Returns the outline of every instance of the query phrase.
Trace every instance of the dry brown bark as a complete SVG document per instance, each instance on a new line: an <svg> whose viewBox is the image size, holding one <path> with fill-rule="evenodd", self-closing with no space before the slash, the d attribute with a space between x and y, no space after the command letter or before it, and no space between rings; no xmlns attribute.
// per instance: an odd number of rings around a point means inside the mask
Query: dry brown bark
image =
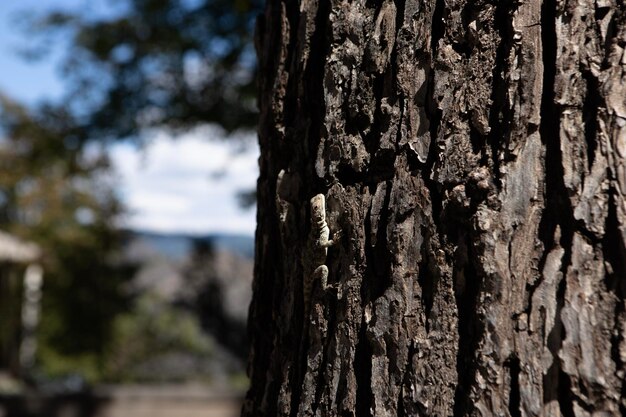
<svg viewBox="0 0 626 417"><path fill-rule="evenodd" d="M243 416L467 416L605 416L625 413L626 313L626 53L626 7L622 0L472 1L453 0L419 1L270 0L257 24L257 44L260 60L260 166L256 263L249 327L252 341L249 369L251 385L243 411ZM339 290L314 293L309 336L303 338L302 265L309 229L309 198L318 193L326 194L330 229L344 231L339 245L328 250L329 282Z"/></svg>

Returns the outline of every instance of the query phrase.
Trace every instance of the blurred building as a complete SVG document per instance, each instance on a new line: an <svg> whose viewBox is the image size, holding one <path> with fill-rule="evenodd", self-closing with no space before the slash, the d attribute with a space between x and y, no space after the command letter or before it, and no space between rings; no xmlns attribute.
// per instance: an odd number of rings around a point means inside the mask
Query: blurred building
<svg viewBox="0 0 626 417"><path fill-rule="evenodd" d="M38 246L32 243L25 242L7 233L0 231L0 373L14 378L19 377L33 364L36 347L36 340L34 336L34 331L39 319L39 305L41 297L42 269L38 262L41 256L41 252Z"/></svg>

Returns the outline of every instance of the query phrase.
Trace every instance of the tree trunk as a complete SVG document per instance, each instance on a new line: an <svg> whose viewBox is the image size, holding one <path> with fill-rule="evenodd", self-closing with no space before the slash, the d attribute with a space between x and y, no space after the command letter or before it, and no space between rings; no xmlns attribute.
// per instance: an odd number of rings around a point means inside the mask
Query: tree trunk
<svg viewBox="0 0 626 417"><path fill-rule="evenodd" d="M252 342L249 369L251 385L243 411L243 416L467 416L605 416L625 413L626 327L624 300L626 293L626 11L623 0L427 1L270 0L257 26L257 47L260 58L260 164L256 266L249 326ZM309 318L304 316L302 288L306 280L311 196L324 193L331 236L341 229L340 241L328 250L329 289L314 287Z"/></svg>

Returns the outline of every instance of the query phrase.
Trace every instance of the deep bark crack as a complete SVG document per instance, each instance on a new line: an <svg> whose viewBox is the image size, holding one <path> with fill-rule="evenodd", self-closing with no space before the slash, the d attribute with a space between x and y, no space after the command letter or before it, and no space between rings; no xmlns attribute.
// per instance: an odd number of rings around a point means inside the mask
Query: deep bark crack
<svg viewBox="0 0 626 417"><path fill-rule="evenodd" d="M599 127L597 119L599 106L601 101L600 96L598 79L589 71L582 72L582 74L586 82L586 93L584 99L582 111L583 112L584 134L587 146L587 164L590 171L594 161L596 148L597 148L597 138L596 136L599 131Z"/></svg>
<svg viewBox="0 0 626 417"><path fill-rule="evenodd" d="M520 385L519 378L521 370L520 362L519 358L515 356L511 356L504 364L509 368L510 384L509 402L508 406L511 417L521 417L522 415L520 407L521 403L520 392Z"/></svg>
<svg viewBox="0 0 626 417"><path fill-rule="evenodd" d="M543 90L540 113L541 117L540 136L546 150L545 157L545 187L546 206L539 226L539 236L544 245L544 258L555 244L553 239L557 225L561 228L560 244L564 251L561 268L563 276L557 291L557 307L554 327L550 330L549 347L554 359L554 365L558 367L558 379L557 398L561 411L565 417L573 416L573 396L570 377L561 369L558 354L565 336L561 319L561 313L565 298L567 274L572 255L572 245L575 227L573 212L567 189L564 182L564 173L560 143L560 127L561 113L555 101L555 82L557 63L557 35L556 30L557 0L545 0L542 5L541 14L541 30L543 70ZM545 265L545 259L540 263ZM549 387L544 386L544 392Z"/></svg>
<svg viewBox="0 0 626 417"><path fill-rule="evenodd" d="M496 50L495 63L492 74L493 79L492 83L491 106L489 114L489 124L490 130L487 138L487 142L493 166L493 180L498 189L502 187L500 176L500 150L506 151L506 145L510 139L513 113L509 106L508 81L507 76L510 70L509 56L513 47L513 21L512 16L517 6L511 0L496 4L494 15L494 25L500 36L500 42ZM488 165L487 160L482 160L483 165Z"/></svg>
<svg viewBox="0 0 626 417"><path fill-rule="evenodd" d="M296 92L292 97L302 99L305 112L298 117L307 118L304 114L308 114L310 119L307 136L314 140L304 141L304 146L308 145L308 152L304 152L303 156L308 158L308 163L312 164L315 159L316 149L325 122L326 104L324 96L325 88L324 83L326 58L329 52L330 44L327 40L327 25L331 11L329 2L319 0L315 23L315 29L311 38L310 47L309 65L304 72L303 78L306 92L302 97ZM313 169L305 169L304 178L308 179L316 177Z"/></svg>
<svg viewBox="0 0 626 417"><path fill-rule="evenodd" d="M371 406L373 399L373 394L371 389L372 363L373 353L366 332L366 324L363 316L359 333L358 340L355 351L355 359L354 363L355 377L357 381L355 417L371 417Z"/></svg>
<svg viewBox="0 0 626 417"><path fill-rule="evenodd" d="M483 283L482 274L478 273L474 264L478 262L479 257L475 250L470 236L461 236L459 240L456 253L454 276L455 285L459 286L459 279L463 279L463 291L455 291L456 301L458 312L458 321L459 335L457 359L457 366L458 384L456 388L454 400L454 417L465 416L471 408L471 388L475 381L478 364L475 357L481 336L484 332L484 322L479 315L478 302Z"/></svg>
<svg viewBox="0 0 626 417"><path fill-rule="evenodd" d="M427 228L423 228L424 237L425 237L421 250L421 259L418 267L419 269L417 279L421 289L421 299L424 310L425 323L424 323L426 332L429 333L430 329L430 317L435 296L435 290L439 279L438 274L435 270L436 266L436 261L432 259L433 255L431 249L431 245L426 244L433 238L429 234Z"/></svg>

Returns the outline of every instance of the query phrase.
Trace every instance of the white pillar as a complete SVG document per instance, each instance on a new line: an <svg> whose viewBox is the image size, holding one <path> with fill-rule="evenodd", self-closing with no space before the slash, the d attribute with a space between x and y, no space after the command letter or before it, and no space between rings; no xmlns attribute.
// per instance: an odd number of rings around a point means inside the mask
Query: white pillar
<svg viewBox="0 0 626 417"><path fill-rule="evenodd" d="M22 321L22 339L19 352L20 366L22 370L29 370L34 364L37 345L35 331L39 321L40 312L41 290L43 279L43 268L37 264L30 264L26 269L24 276L24 298L21 317Z"/></svg>

